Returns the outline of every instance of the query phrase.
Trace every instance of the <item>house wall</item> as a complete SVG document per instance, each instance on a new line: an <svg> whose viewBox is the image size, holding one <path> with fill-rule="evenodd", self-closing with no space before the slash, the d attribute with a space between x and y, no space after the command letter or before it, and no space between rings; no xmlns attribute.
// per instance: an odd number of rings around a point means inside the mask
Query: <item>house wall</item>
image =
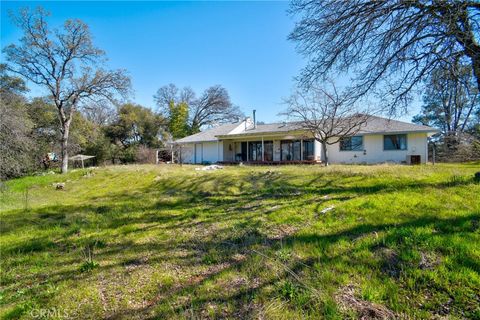
<svg viewBox="0 0 480 320"><path fill-rule="evenodd" d="M206 162L214 163L220 161L222 161L224 152L224 147L222 141L218 142L202 142L193 144L186 144L182 146L182 163L195 163L200 164Z"/></svg>
<svg viewBox="0 0 480 320"><path fill-rule="evenodd" d="M327 146L329 157L329 161L332 163L371 163L394 162L399 163L407 161L407 155L421 155L421 163L426 163L427 157L427 133L411 133L407 135L407 150L391 150L387 151L383 150L383 135L363 135L363 151L340 151L339 143L332 144Z"/></svg>
<svg viewBox="0 0 480 320"><path fill-rule="evenodd" d="M184 163L193 163L194 161L194 144L186 144L181 147L181 162Z"/></svg>
<svg viewBox="0 0 480 320"><path fill-rule="evenodd" d="M332 144L327 146L330 163L371 163L394 162L399 163L407 161L407 155L421 155L421 163L426 163L427 157L427 133L411 133L407 135L407 150L383 151L383 135L363 135L363 151L340 151L339 143ZM182 159L184 163L200 163L207 162L214 163L220 161L235 161L235 155L241 152L241 142L246 140L227 140L216 142L203 142L195 144L186 144L182 149ZM274 161L280 161L280 139L271 137L263 140L273 140L273 146L274 152L273 157ZM316 160L322 160L321 144L316 140L314 143L314 154ZM262 138L251 138L247 141L260 141ZM198 155L195 159L195 153Z"/></svg>
<svg viewBox="0 0 480 320"><path fill-rule="evenodd" d="M315 159L316 161L320 161L322 159L321 152L321 143L319 141L315 140L314 141L314 153Z"/></svg>
<svg viewBox="0 0 480 320"><path fill-rule="evenodd" d="M214 163L220 161L223 157L223 142L219 141L221 142L202 142L202 144L203 152L201 162L200 160L199 162L197 158L197 163L202 163L207 162Z"/></svg>
<svg viewBox="0 0 480 320"><path fill-rule="evenodd" d="M228 140L220 142L223 144L223 158L219 159L219 161L235 161L236 147L237 149L236 143L233 141L226 141Z"/></svg>

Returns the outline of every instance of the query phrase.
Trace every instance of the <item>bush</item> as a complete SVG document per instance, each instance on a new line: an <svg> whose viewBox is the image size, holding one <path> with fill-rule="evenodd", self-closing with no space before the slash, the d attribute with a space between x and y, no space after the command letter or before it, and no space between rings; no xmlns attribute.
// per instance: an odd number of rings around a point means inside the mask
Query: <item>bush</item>
<svg viewBox="0 0 480 320"><path fill-rule="evenodd" d="M36 165L35 158L35 142L31 135L33 124L28 117L24 105L20 103L8 105L2 101L0 104L0 177L1 180L22 176L34 170Z"/></svg>
<svg viewBox="0 0 480 320"><path fill-rule="evenodd" d="M145 146L140 146L137 148L136 155L136 161L137 163L146 164L155 164L156 162L156 154L157 150L155 149L149 148Z"/></svg>
<svg viewBox="0 0 480 320"><path fill-rule="evenodd" d="M474 181L476 182L480 182L480 172L476 172L474 175Z"/></svg>

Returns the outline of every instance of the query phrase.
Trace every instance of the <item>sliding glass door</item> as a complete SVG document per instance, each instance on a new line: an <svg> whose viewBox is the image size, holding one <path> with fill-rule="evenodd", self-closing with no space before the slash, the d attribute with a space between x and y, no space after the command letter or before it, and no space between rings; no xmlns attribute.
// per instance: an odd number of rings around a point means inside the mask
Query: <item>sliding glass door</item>
<svg viewBox="0 0 480 320"><path fill-rule="evenodd" d="M265 152L264 156L264 160L267 161L273 161L273 141L264 141Z"/></svg>
<svg viewBox="0 0 480 320"><path fill-rule="evenodd" d="M281 161L289 161L310 160L314 160L314 140L304 140L302 149L301 147L302 141L298 140L282 140L281 143ZM303 157L300 155L303 151Z"/></svg>
<svg viewBox="0 0 480 320"><path fill-rule="evenodd" d="M300 152L301 148L301 144L299 140L285 140L281 141L281 161L296 161L301 160L301 154Z"/></svg>
<svg viewBox="0 0 480 320"><path fill-rule="evenodd" d="M303 140L303 160L314 160L314 140Z"/></svg>
<svg viewBox="0 0 480 320"><path fill-rule="evenodd" d="M273 161L273 141L264 141L263 144L265 149L265 153L263 157L262 156L262 141L254 141L252 142L248 142L248 155L249 161Z"/></svg>

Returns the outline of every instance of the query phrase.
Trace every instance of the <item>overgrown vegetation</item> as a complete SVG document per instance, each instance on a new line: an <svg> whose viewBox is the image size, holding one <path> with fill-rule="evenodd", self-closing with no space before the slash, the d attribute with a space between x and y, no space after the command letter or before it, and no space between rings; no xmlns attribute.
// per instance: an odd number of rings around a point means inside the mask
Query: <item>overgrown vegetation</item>
<svg viewBox="0 0 480 320"><path fill-rule="evenodd" d="M381 316L408 318L480 318L480 185L473 175L480 170L480 163L464 164L408 167L392 165L369 166L231 167L216 171L195 171L193 166L134 166L110 167L88 171L76 170L64 175L26 177L6 182L1 191L1 307L3 319L29 318L33 310L44 309L56 311L71 318L105 318L136 319L153 317L164 318L322 318L333 319ZM53 183L65 183L65 190L55 190ZM328 213L322 210L334 206Z"/></svg>

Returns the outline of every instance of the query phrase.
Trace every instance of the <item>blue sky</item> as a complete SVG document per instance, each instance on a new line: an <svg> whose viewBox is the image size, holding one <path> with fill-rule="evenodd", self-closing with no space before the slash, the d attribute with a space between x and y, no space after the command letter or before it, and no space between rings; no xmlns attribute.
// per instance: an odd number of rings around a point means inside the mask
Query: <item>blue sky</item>
<svg viewBox="0 0 480 320"><path fill-rule="evenodd" d="M269 122L281 119L278 115L285 107L281 99L288 96L295 84L293 79L306 62L295 51L294 44L286 39L294 24L293 18L287 15L288 2L88 2L1 2L1 48L19 39L20 33L10 22L8 11L27 6L32 7L41 6L51 12L49 23L53 26L59 26L68 18L79 18L89 25L96 45L107 52L109 68L125 68L131 76L135 94L131 100L148 107L155 108L153 96L158 88L172 82L180 87L190 86L199 94L210 85L220 84L227 89L233 101L248 115L256 108L258 120ZM30 94L35 95L40 93L34 89Z"/></svg>

